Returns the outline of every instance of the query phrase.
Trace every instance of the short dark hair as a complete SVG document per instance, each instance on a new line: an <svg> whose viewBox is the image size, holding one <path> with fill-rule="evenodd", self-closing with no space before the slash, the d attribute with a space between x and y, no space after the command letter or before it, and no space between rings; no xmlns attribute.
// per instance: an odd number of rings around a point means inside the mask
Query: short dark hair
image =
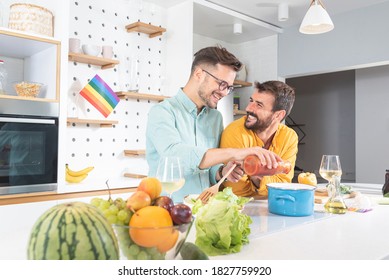
<svg viewBox="0 0 389 280"><path fill-rule="evenodd" d="M214 66L217 64L228 66L235 70L237 73L242 67L242 63L231 53L227 51L223 46L217 45L218 46L204 48L198 51L194 54L194 58L191 69L192 74L197 66L202 64L206 64Z"/></svg>
<svg viewBox="0 0 389 280"><path fill-rule="evenodd" d="M263 83L256 82L255 83L255 88L260 92L266 92L271 94L274 96L275 100L272 111L274 112L281 110L285 110L286 112L285 119L289 115L293 106L295 99L295 92L293 88L283 82L279 81L267 81Z"/></svg>

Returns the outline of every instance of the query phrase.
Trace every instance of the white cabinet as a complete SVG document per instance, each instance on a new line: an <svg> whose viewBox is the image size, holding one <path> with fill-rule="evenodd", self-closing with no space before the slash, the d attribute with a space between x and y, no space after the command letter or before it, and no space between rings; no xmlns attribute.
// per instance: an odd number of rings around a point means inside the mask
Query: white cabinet
<svg viewBox="0 0 389 280"><path fill-rule="evenodd" d="M60 80L60 52L61 42L44 36L31 35L26 33L12 30L5 28L0 28L0 57L5 61L6 69L8 70L7 95L0 95L0 98L7 99L23 100L43 102L59 102ZM18 96L12 86L12 82L23 81L38 82L44 85L42 92L35 98Z"/></svg>

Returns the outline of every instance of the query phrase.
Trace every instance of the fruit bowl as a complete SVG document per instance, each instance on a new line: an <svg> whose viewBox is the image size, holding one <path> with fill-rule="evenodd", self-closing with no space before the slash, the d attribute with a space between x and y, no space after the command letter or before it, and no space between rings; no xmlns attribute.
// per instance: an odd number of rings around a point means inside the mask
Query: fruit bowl
<svg viewBox="0 0 389 280"><path fill-rule="evenodd" d="M175 225L166 227L136 227L112 224L112 226L117 238L120 250L120 259L147 260L173 260L178 256L179 252L187 237L193 223L193 217L191 222L179 225Z"/></svg>

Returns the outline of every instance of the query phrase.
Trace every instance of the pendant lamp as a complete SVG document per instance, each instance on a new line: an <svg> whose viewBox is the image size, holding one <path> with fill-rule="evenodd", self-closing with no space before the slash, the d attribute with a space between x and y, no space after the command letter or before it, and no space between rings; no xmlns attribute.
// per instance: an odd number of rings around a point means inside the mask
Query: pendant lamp
<svg viewBox="0 0 389 280"><path fill-rule="evenodd" d="M300 26L299 31L304 34L319 34L331 31L335 27L329 15L322 4L321 0L312 0L309 8Z"/></svg>

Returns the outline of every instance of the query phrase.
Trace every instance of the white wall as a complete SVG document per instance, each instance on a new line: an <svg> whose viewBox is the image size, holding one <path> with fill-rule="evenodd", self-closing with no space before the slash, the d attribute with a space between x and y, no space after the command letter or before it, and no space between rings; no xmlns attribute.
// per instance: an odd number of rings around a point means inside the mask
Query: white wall
<svg viewBox="0 0 389 280"><path fill-rule="evenodd" d="M262 82L270 80L278 80L278 69L277 65L278 57L278 35L275 35L264 38L246 42L239 44L239 48L236 49L236 54L247 67L247 81L254 83L254 81ZM253 87L247 87L245 88L237 89L236 94L240 95L240 109L244 111L253 92Z"/></svg>
<svg viewBox="0 0 389 280"><path fill-rule="evenodd" d="M389 64L389 36L387 36L389 24L389 2L383 3L339 15L333 15L332 17L335 27L333 31L327 33L316 35L306 35L298 32L298 26L285 29L283 33L279 35L279 75L283 77L294 77L309 74L323 73L357 68L369 64Z"/></svg>
<svg viewBox="0 0 389 280"><path fill-rule="evenodd" d="M382 66L371 68L356 70L356 166L356 178L357 182L364 182L384 184L385 169L389 169L389 95L388 87L389 73L389 66Z"/></svg>
<svg viewBox="0 0 389 280"><path fill-rule="evenodd" d="M192 63L193 51L193 5L192 1L187 1L167 9L166 19L167 17L167 45L169 46L167 49L166 64L166 78L164 95L172 96L176 94L179 88L185 86L190 74L190 68Z"/></svg>

